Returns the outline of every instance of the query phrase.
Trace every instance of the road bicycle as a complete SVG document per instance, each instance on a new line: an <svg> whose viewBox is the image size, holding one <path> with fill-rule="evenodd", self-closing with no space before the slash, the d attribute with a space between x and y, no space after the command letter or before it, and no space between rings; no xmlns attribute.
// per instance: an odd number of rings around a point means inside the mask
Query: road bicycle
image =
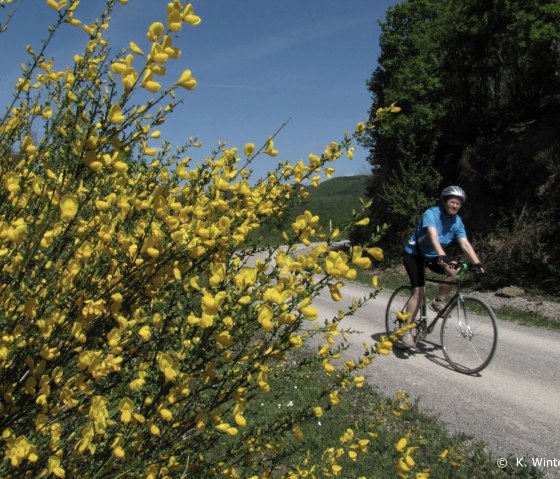
<svg viewBox="0 0 560 479"><path fill-rule="evenodd" d="M436 314L435 318L429 322L425 294L420 307L419 314L414 321L416 326L411 332L414 339L414 348L432 332L436 324L441 320L440 341L443 353L450 366L456 371L467 374L475 374L484 369L491 361L497 346L498 334L496 317L491 307L481 299L463 294L461 289L465 274L478 271L473 266L467 263L457 263L456 266L459 270L457 274L456 291L446 304L444 308ZM412 293L411 285L402 285L395 290L388 301L385 317L386 332L390 336L407 324L407 305ZM425 278L429 283L450 284L449 282L432 278Z"/></svg>

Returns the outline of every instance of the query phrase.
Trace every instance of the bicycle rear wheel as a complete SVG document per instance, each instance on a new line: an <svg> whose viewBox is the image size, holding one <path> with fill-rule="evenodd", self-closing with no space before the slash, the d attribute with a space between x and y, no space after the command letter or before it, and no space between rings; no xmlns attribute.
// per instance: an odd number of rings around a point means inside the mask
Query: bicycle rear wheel
<svg viewBox="0 0 560 479"><path fill-rule="evenodd" d="M441 344L443 352L448 362L456 371L467 374L474 374L484 369L490 362L496 349L498 336L496 318L491 308L480 299L472 297L463 297L455 300L443 319L441 330Z"/></svg>
<svg viewBox="0 0 560 479"><path fill-rule="evenodd" d="M406 323L397 318L397 313L402 313L406 312L407 305L412 293L412 289L409 285L404 285L399 287L394 291L389 300L387 305L385 317L385 323L387 334L389 335L393 334L396 330L402 327Z"/></svg>

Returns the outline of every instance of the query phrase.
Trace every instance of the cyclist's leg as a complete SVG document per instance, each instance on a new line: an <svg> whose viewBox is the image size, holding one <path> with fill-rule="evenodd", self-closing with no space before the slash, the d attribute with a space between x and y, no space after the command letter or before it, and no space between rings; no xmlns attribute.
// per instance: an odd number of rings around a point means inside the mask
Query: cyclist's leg
<svg viewBox="0 0 560 479"><path fill-rule="evenodd" d="M456 277L458 270L456 269L450 268L447 266L443 267L433 261L426 262L426 264L429 269L437 274L442 274L446 276L444 280L447 283L453 283L451 284L440 284L438 292L435 299L445 303L447 298L454 288L454 284L456 283Z"/></svg>
<svg viewBox="0 0 560 479"><path fill-rule="evenodd" d="M407 322L409 323L412 322L417 315L423 298L425 294L425 287L423 286L421 287L413 288L411 297L408 303L407 311L410 315Z"/></svg>
<svg viewBox="0 0 560 479"><path fill-rule="evenodd" d="M412 290L412 295L407 306L407 311L410 315L407 321L409 324L413 321L417 314L423 299L425 292L425 277L424 262L422 258L416 255L405 253L403 259L403 263L408 274Z"/></svg>

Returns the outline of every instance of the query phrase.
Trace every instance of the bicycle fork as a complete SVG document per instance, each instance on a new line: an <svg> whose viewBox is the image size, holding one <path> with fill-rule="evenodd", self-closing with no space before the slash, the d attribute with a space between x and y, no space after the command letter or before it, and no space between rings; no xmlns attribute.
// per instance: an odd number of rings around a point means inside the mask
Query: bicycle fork
<svg viewBox="0 0 560 479"><path fill-rule="evenodd" d="M458 314L457 322L462 336L472 341L473 333L468 323L468 315L463 302L462 297L457 298L457 316Z"/></svg>

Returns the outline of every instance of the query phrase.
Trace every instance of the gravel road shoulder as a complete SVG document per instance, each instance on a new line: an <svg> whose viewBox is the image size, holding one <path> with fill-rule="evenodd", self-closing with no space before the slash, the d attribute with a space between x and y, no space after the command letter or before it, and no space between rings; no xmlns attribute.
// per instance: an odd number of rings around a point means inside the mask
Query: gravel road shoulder
<svg viewBox="0 0 560 479"><path fill-rule="evenodd" d="M480 292L476 291L468 294L479 297L489 304L494 309L505 307L511 308L532 313L537 313L548 318L559 321L560 323L560 302L549 301L538 298L527 297L523 296L511 297L506 297L500 296L493 292Z"/></svg>

